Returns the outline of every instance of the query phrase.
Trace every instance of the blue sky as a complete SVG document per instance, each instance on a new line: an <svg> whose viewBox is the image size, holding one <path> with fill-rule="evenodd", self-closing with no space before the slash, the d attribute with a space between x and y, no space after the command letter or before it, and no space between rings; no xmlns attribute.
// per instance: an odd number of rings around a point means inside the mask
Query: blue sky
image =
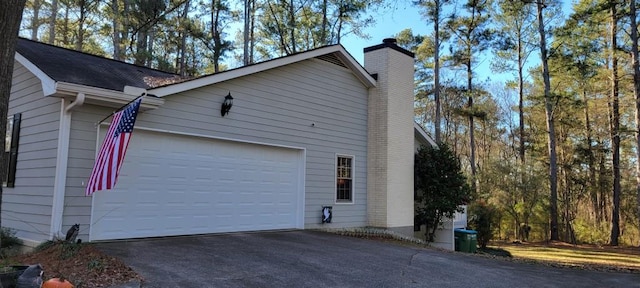
<svg viewBox="0 0 640 288"><path fill-rule="evenodd" d="M379 9L379 11L372 13L377 20L375 24L364 30L371 37L368 39L363 39L359 38L354 35L347 35L342 40L342 44L351 55L361 64L363 64L363 48L375 45L380 44L384 38L389 38L403 30L408 28L412 29L414 34L420 34L424 35L430 33L433 26L421 17L419 9L407 1L396 1L404 3L396 3L395 9ZM488 80L492 82L503 82L514 77L508 73L504 74L493 73L490 69L491 58L492 56L490 52L486 52L478 59L478 63L474 70L476 74L476 81L481 81ZM572 10L572 0L560 0L562 3L564 14L569 15ZM538 62L538 55L534 52L529 59L531 66Z"/></svg>
<svg viewBox="0 0 640 288"><path fill-rule="evenodd" d="M348 35L343 38L341 43L352 56L361 64L363 64L363 48L375 45L380 44L384 38L389 38L405 29L411 29L414 34L426 35L431 33L432 29L432 24L423 19L419 9L410 3L396 3L395 9L381 9L372 13L376 19L376 23L364 30L371 37L368 39L363 39L352 35ZM479 58L477 66L473 69L476 74L476 82L486 80L503 82L512 76L508 74L500 74L492 73L490 69L491 53L486 52Z"/></svg>
<svg viewBox="0 0 640 288"><path fill-rule="evenodd" d="M362 39L352 35L345 36L342 40L342 44L347 50L358 62L363 63L363 48L375 45L380 44L384 38L388 38L407 28L411 28L414 34L424 34L428 33L430 29L426 21L422 19L418 9L409 3L397 3L396 9L379 9L380 11L374 12L373 15L376 20L375 24L365 30L366 34L370 35L370 39Z"/></svg>

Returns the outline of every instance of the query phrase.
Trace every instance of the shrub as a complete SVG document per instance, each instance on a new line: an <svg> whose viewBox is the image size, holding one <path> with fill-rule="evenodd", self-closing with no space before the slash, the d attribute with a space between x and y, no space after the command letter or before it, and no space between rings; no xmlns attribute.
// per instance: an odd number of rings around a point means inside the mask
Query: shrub
<svg viewBox="0 0 640 288"><path fill-rule="evenodd" d="M467 183L467 179L462 173L459 160L445 143L441 143L439 147L424 146L419 149L415 156L414 171L414 189L416 205L415 210L415 221L417 225L426 225L426 240L433 243L436 230L442 223L443 217L452 217L457 212L462 212L460 206L468 202L470 197L470 189Z"/></svg>
<svg viewBox="0 0 640 288"><path fill-rule="evenodd" d="M483 201L478 201L469 208L470 219L469 223L472 228L477 231L477 241L481 248L486 248L487 244L491 241L493 237L492 224L496 211L496 210L492 205L488 204Z"/></svg>
<svg viewBox="0 0 640 288"><path fill-rule="evenodd" d="M576 219L572 224L576 238L577 242L582 243L587 243L591 244L602 245L608 243L610 239L610 224L606 222L597 223L594 221L587 221L583 219Z"/></svg>
<svg viewBox="0 0 640 288"><path fill-rule="evenodd" d="M5 227L1 227L3 228L0 228L0 234L1 248L9 248L22 245L22 240L21 240L15 236L17 232L13 229Z"/></svg>

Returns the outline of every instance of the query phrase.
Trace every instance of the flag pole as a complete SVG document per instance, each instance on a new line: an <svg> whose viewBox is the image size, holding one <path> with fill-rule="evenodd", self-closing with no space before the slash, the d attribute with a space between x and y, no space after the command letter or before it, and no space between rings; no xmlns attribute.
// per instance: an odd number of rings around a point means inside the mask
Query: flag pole
<svg viewBox="0 0 640 288"><path fill-rule="evenodd" d="M144 97L145 96L152 96L151 94L143 93L141 95L130 101L126 104L117 109L97 123L95 126L97 126L116 113L122 110L140 98Z"/></svg>

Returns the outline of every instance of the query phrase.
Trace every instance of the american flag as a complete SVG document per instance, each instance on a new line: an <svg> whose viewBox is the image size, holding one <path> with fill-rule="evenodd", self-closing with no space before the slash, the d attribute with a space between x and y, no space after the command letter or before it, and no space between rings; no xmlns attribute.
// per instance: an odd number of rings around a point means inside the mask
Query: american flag
<svg viewBox="0 0 640 288"><path fill-rule="evenodd" d="M85 194L89 196L96 191L110 189L114 187L131 137L137 114L142 98L140 97L113 115L113 118L103 142L92 171L91 175L87 184Z"/></svg>

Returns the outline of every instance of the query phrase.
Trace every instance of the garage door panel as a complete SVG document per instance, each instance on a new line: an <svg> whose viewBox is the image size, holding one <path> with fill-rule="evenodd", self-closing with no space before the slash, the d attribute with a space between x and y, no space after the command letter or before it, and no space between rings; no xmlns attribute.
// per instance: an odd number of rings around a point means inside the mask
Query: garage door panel
<svg viewBox="0 0 640 288"><path fill-rule="evenodd" d="M141 131L136 131L132 140L115 189L94 193L91 235L91 240L121 239L128 238L259 230L296 228L302 216L301 197L304 197L300 175L303 168L299 150L167 134Z"/></svg>

